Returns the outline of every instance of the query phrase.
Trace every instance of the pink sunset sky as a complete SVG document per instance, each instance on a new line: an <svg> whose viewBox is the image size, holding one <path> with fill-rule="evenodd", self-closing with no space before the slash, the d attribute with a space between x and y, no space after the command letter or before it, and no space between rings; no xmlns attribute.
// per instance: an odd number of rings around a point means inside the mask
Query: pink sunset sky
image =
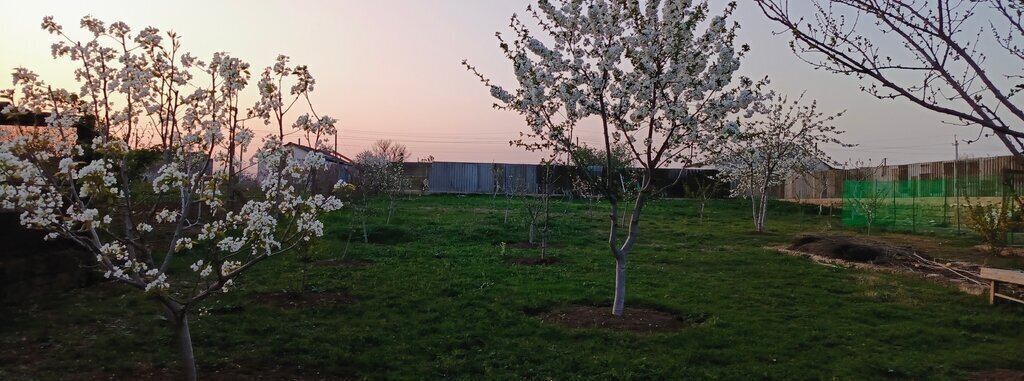
<svg viewBox="0 0 1024 381"><path fill-rule="evenodd" d="M71 62L52 60L49 47L56 39L38 27L43 16L51 15L74 36L89 37L77 27L80 18L88 14L107 22L124 21L136 31L148 25L180 33L185 50L207 60L215 51L225 51L252 64L256 75L280 53L290 56L293 64L308 64L318 83L313 94L318 110L341 121L340 151L351 157L377 139L388 138L407 144L414 159L432 155L440 161L535 163L541 156L507 144L525 127L521 116L492 109L488 91L459 64L465 58L500 84L513 86L511 65L501 54L493 33L505 30L512 13L523 13L530 0L278 1L33 1L5 3L0 30L0 69L7 71L20 66L32 69L52 84L74 88ZM769 23L752 1L742 0L736 18L742 25L739 42L751 44L752 50L743 63L742 74L757 78L769 76L775 89L795 96L804 90L828 113L848 111L836 124L847 131L842 140L859 145L853 148L830 147L825 149L838 161L857 159L903 163L953 159L953 136L976 138L980 130L943 124L946 119L903 101L879 101L859 91L857 80L813 70L789 51L787 35L774 35L779 28ZM990 137L970 145L960 144L962 156L1006 155L1006 148ZM712 0L712 9L720 13L727 1ZM581 133L583 139L598 137L598 130ZM258 123L248 125L260 131L270 130ZM0 87L10 86L9 79L2 80Z"/></svg>

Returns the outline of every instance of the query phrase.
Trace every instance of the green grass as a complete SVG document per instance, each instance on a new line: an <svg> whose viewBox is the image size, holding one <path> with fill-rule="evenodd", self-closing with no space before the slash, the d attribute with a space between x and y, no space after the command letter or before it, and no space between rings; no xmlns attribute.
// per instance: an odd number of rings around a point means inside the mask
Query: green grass
<svg viewBox="0 0 1024 381"><path fill-rule="evenodd" d="M711 201L704 225L697 224L695 201L657 200L645 211L640 238L630 258L628 306L646 306L702 318L704 322L672 333L642 334L596 330L571 330L543 323L526 312L575 304L610 305L612 293L613 261L605 243L607 210L581 203L556 202L551 252L562 261L552 266L525 267L506 264L510 257L538 254L538 250L507 247L503 255L500 243L527 239L521 217L504 224L504 198L433 196L402 201L390 226L379 216L371 218L369 245L355 233L347 257L372 262L368 267L311 267L306 282L317 290L351 292L360 303L289 311L253 302L256 293L296 289L302 265L292 256L275 257L244 277L237 288L208 304L213 313L193 319L192 328L199 369L301 367L327 377L336 375L365 379L555 379L559 380L738 379L963 379L972 371L997 368L1024 369L1024 308L1012 305L988 306L983 298L911 277L828 267L762 249L788 241L796 233L829 229L828 220L810 209L772 203L766 234L754 234L748 204L740 199ZM123 296L120 288L105 284L26 304L7 307L0 329L0 378L32 376L44 380L75 373L122 374L178 366L172 338L155 305L135 293ZM325 238L315 251L319 259L341 256L351 224L347 210L328 217ZM969 242L954 243L966 251Z"/></svg>

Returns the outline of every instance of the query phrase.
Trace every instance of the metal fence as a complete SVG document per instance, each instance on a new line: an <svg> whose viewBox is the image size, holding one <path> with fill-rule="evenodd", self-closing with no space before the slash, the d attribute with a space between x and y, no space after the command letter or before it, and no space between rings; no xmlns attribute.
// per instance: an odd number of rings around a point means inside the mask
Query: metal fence
<svg viewBox="0 0 1024 381"><path fill-rule="evenodd" d="M537 194L547 189L554 194L570 194L575 192L572 182L572 168L558 165L545 167L540 165L524 164L437 162L430 163L405 163L404 172L411 191L419 191L432 194L477 194L514 193ZM713 178L717 171L701 169L663 169L655 171L655 186L670 186L663 195L669 197L686 197L700 182L717 181ZM716 196L724 196L729 188L723 184Z"/></svg>
<svg viewBox="0 0 1024 381"><path fill-rule="evenodd" d="M844 186L842 217L844 226L919 232L925 231L936 232L961 231L966 230L968 207L986 204L998 204L1004 202L1014 202L1012 197L1019 195L1019 190L1014 189L1007 180L1011 176L982 178L960 178L956 185L949 179L886 181L875 180L855 181L845 181Z"/></svg>

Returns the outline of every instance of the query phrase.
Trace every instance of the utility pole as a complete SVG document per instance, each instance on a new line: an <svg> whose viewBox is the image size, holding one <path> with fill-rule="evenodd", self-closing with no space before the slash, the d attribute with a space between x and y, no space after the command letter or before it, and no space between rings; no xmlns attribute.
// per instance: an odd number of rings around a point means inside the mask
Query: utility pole
<svg viewBox="0 0 1024 381"><path fill-rule="evenodd" d="M958 176L959 156L959 142L955 133L954 138L955 157L953 171L954 180L953 180L956 203L957 234L961 235L961 216L960 193Z"/></svg>

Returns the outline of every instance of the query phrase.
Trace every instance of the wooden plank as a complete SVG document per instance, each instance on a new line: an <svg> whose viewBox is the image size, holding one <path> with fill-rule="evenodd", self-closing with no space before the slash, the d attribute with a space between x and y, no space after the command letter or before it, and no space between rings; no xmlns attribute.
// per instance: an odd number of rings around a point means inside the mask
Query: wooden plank
<svg viewBox="0 0 1024 381"><path fill-rule="evenodd" d="M997 283L995 280L991 280L990 283L989 294L988 292L989 300L989 304L991 305L995 304L995 296L997 288Z"/></svg>
<svg viewBox="0 0 1024 381"><path fill-rule="evenodd" d="M1024 304L1024 300L1022 300L1017 298L1002 294L998 293L995 293L994 296L1005 299L1013 301L1019 303Z"/></svg>
<svg viewBox="0 0 1024 381"><path fill-rule="evenodd" d="M980 277L984 279L1016 284L1019 285L1024 285L1024 272L1015 271L982 267L980 271Z"/></svg>

